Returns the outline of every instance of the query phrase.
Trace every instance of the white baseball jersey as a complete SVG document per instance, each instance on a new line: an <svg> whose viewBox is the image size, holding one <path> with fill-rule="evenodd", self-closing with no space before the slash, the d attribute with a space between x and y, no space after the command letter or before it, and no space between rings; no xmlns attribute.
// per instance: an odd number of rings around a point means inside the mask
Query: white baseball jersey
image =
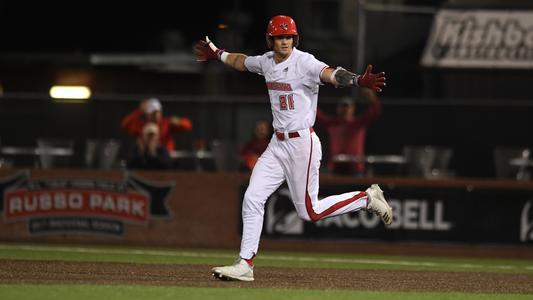
<svg viewBox="0 0 533 300"><path fill-rule="evenodd" d="M334 216L359 210L366 207L368 195L364 192L356 191L328 197L318 200L319 182L319 172L322 153L320 140L312 129L315 120L320 79L320 73L328 66L307 53L294 49L288 59L278 64L274 63L274 52L268 52L261 56L247 57L244 64L249 71L263 75L266 81L271 103L273 118L273 126L277 132L282 132L283 140L274 133L267 148L258 160L252 172L249 185L244 196L242 211L243 227L240 256L245 259L252 258L257 252L263 224L264 208L268 197L286 180L291 194L291 199L300 218L310 221L317 221L323 218Z"/></svg>
<svg viewBox="0 0 533 300"><path fill-rule="evenodd" d="M273 117L273 128L279 131L292 131L309 128L313 126L316 118L317 102L319 87L321 83L320 74L328 65L318 60L312 55L294 48L290 56L284 61L278 64L275 63L273 50L260 56L251 56L246 58L245 63L246 68L251 72L263 75L268 89Z"/></svg>

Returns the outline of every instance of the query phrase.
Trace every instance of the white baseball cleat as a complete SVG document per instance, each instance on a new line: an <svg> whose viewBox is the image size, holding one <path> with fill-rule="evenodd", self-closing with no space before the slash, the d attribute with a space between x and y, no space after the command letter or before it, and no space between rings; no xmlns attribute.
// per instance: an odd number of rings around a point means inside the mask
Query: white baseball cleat
<svg viewBox="0 0 533 300"><path fill-rule="evenodd" d="M233 265L220 267L216 267L212 269L212 274L216 279L225 280L253 281L254 281L253 270L253 266L251 266L243 259L239 257Z"/></svg>
<svg viewBox="0 0 533 300"><path fill-rule="evenodd" d="M390 225L392 223L393 219L392 209L384 197L383 192L377 184L372 184L366 191L368 196L367 205L367 210L371 212L375 213L380 216L382 220L386 225Z"/></svg>

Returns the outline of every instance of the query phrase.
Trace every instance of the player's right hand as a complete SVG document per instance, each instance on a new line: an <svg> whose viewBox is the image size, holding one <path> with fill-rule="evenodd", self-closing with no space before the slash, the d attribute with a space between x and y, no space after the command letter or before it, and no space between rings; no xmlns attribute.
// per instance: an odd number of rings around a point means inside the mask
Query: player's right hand
<svg viewBox="0 0 533 300"><path fill-rule="evenodd" d="M196 43L195 48L196 60L199 61L215 60L220 59L221 54L224 52L224 49L218 49L208 37L207 35L205 39L206 40L201 40Z"/></svg>

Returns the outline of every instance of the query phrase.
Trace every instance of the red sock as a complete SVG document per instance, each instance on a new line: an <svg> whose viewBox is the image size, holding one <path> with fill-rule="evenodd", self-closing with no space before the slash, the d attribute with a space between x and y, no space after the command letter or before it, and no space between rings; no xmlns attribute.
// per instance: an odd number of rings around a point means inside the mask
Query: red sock
<svg viewBox="0 0 533 300"><path fill-rule="evenodd" d="M249 264L247 265L253 266L253 258L249 258L251 259L243 259Z"/></svg>

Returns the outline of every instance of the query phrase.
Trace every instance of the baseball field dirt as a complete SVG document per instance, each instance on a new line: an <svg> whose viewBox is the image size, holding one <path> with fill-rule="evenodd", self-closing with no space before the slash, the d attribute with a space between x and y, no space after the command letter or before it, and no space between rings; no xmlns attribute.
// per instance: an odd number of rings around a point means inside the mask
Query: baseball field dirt
<svg viewBox="0 0 533 300"><path fill-rule="evenodd" d="M104 284L155 285L190 287L211 287L224 288L228 287L312 289L336 289L370 291L440 292L496 293L533 294L533 274L478 272L445 272L354 269L300 268L280 268L266 267L256 268L255 281L250 283L219 281L210 276L211 265L195 265L92 262L24 260L1 259L0 264L0 283L17 283Z"/></svg>

